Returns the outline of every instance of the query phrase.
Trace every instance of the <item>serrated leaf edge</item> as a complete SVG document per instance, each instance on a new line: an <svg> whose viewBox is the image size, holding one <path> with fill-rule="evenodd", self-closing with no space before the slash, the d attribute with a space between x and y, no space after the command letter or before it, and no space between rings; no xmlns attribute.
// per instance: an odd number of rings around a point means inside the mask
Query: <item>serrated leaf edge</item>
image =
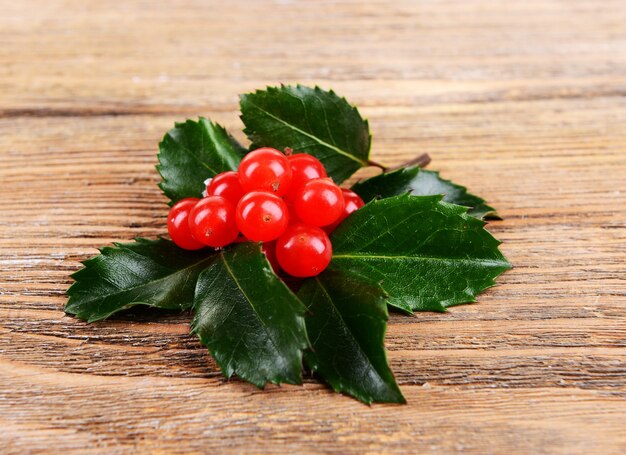
<svg viewBox="0 0 626 455"><path fill-rule="evenodd" d="M218 365L223 375L226 379L230 379L235 373L241 379L254 385L259 389L263 389L268 382L279 386L283 383L295 385L302 385L302 370L298 380L292 381L288 378L281 376L276 376L272 378L267 378L266 383L254 382L245 373L243 374L229 364L224 366L216 354L217 351L207 343L207 340L202 337L194 323L196 310L195 305L196 300L194 297L194 302L192 308L194 315L190 325L190 335L196 335L199 339L202 345L206 347ZM270 264L265 255L261 253L264 262L263 269L263 274L270 274L277 279L302 307L302 313L296 316L302 328L306 343L299 348L299 364L303 365L303 351L311 347L306 328L304 317L306 311L306 307L294 293L288 287L273 271ZM229 274L233 279L252 308L256 313L256 310L237 281L229 266L226 267ZM224 258L224 251L220 251L219 255L224 263L227 264ZM268 335L273 344L273 339Z"/></svg>
<svg viewBox="0 0 626 455"><path fill-rule="evenodd" d="M471 216L471 211L481 206L488 210L478 219L483 220L503 220L498 214L495 208L486 203L485 199L470 192L466 186L453 182L452 180L441 177L440 171L426 170L419 168L420 172L426 172L435 174L439 179L461 189L462 191L479 199L482 201L478 206L472 207L468 207L467 213ZM467 207L458 204L454 204L463 207ZM478 218L473 216L472 216L474 218Z"/></svg>
<svg viewBox="0 0 626 455"><path fill-rule="evenodd" d="M280 122L297 132L311 138L321 145L333 150L339 154L348 158L356 162L362 166L369 166L368 160L363 160L353 155L306 132L286 122L263 109L254 103L247 99L248 95L258 95L263 93L276 92L286 88L307 89L311 90L311 87L305 86L301 84L291 85L282 84L279 86L268 86L264 89L258 89L252 92L246 93L239 95L240 100L246 99L252 105L267 115ZM371 149L372 135L369 128L369 121L361 115L356 106L346 100L346 98L338 95L331 89L326 91L315 85L312 89L316 92L330 93L351 107L352 111L356 113L366 126L368 131L368 143L367 152L369 156ZM251 141L251 150L260 146L254 142L253 133L246 125L243 130ZM241 113L240 118L245 125L244 115Z"/></svg>
<svg viewBox="0 0 626 455"><path fill-rule="evenodd" d="M135 306L144 305L150 307L157 308L148 302L140 301L131 302L124 306L119 308L103 317L91 318L86 318L81 316L81 312L71 310L73 298L73 293L79 284L78 280L73 282L66 292L68 299L63 308L65 313L76 317L89 323L92 323L104 320L117 313L131 308ZM81 262L84 266L70 275L70 278L76 279L78 274L87 268L99 255L109 256L111 252L117 249L123 249L130 250L127 245L132 245L132 243L113 242L113 246L104 246L98 248L99 254L92 256ZM161 237L154 240L138 237L133 239L136 243L153 244L161 240L168 240ZM182 271L196 266L205 261L214 260L214 256L208 256L190 266L175 272L178 273ZM158 281L169 277L169 275L153 281ZM125 289L119 292L126 292L135 288Z"/></svg>
<svg viewBox="0 0 626 455"><path fill-rule="evenodd" d="M163 165L161 158L162 154L162 147L165 141L168 136L174 140L171 134L172 131L189 123L200 124L204 121L217 128L222 130L236 149L243 153L248 150L238 142L223 126L216 122L211 121L208 117L200 116L195 120L189 118L182 122L175 122L174 127L168 130L158 144L157 163L155 166L156 171L161 179L157 185L162 192L163 195L169 199L168 204L170 207L175 203L168 194L166 189L164 187L169 180L165 177L162 171ZM207 169L217 175L218 173L204 162L203 164ZM213 135L211 130L207 128L207 133L213 140Z"/></svg>
<svg viewBox="0 0 626 455"><path fill-rule="evenodd" d="M484 287L477 288L475 294L466 294L469 298L453 301L449 301L437 302L441 309L437 308L436 312L447 312L447 308L459 305L466 304L476 303L476 297L484 291L496 285L495 279L507 270L512 268L511 264L498 248L503 243L492 235L489 231L485 229L487 222L481 219L472 216L468 213L471 208L468 207L443 201L444 195L414 195L408 192L402 194L383 199L375 198L368 202L364 207L384 203L389 203L390 199L394 199L401 200L407 198L424 198L433 199L438 205L447 206L454 211L453 214L459 216L464 220L471 224L478 224L493 242L495 247L502 258L502 261L495 261L503 270L489 280ZM407 314L407 307L392 302L396 299L392 296L387 297L387 304L399 310L403 313ZM367 280L362 274L358 274L353 271L342 270L342 272L351 274ZM416 308L412 308L412 312L419 311L423 311ZM333 259L342 256L333 254Z"/></svg>
<svg viewBox="0 0 626 455"><path fill-rule="evenodd" d="M360 184L365 183L369 180L399 172L414 172L414 179L419 173L424 172L436 175L438 179L460 189L464 193L480 199L482 201L478 205L474 207L457 204L453 204L468 208L468 213L482 206L487 211L478 219L485 220L502 220L503 218L497 213L496 209L488 204L485 199L471 192L466 186L456 183L450 179L446 179L441 176L440 171L428 170L416 165L416 166L403 167L367 178L361 179L352 185L351 189ZM406 192L413 196L427 196L423 195L413 194L411 190ZM388 199L386 198L377 197L373 199ZM442 197L446 197L446 193L441 193Z"/></svg>
<svg viewBox="0 0 626 455"><path fill-rule="evenodd" d="M395 379L395 376L389 364L384 341L387 330L389 316L387 306L385 303L388 295L384 289L374 283L370 283L370 286L375 286L381 293L380 299L382 303L380 307L382 314L384 324L384 328L381 334L381 338L380 343L382 347L385 361L394 380L395 390L391 387L388 388L393 392L397 393L399 401L379 401L372 399L371 394L365 399L363 394L351 387L344 384L340 384L334 385L324 379L324 382L330 386L335 392L347 395L369 405L375 402L382 403L387 403L406 404L406 400L401 391ZM342 315L336 307L331 295L318 277L312 278L325 293L339 318L347 325ZM352 331L348 331L365 358L369 358L367 354L363 352L360 344L354 337ZM313 373L318 371L318 365L308 362L305 356L305 361ZM383 383L387 384L376 369L372 367ZM357 274L352 275L357 277Z"/></svg>

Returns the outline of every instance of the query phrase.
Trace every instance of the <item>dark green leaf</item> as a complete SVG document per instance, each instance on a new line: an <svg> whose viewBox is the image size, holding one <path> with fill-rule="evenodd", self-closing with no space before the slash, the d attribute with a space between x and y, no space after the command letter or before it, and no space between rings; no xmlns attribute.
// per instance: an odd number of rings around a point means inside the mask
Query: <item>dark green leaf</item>
<svg viewBox="0 0 626 455"><path fill-rule="evenodd" d="M500 219L494 208L486 204L483 199L468 192L467 188L453 183L440 177L438 172L424 170L416 166L381 174L363 181L358 182L351 188L367 202L375 198L385 198L409 192L414 195L431 195L444 194L444 201L471 208L469 214L480 219Z"/></svg>
<svg viewBox="0 0 626 455"><path fill-rule="evenodd" d="M163 239L154 240L136 239L134 243L121 244L116 242L115 247L103 247L99 255L84 261L85 267L72 275L76 281L67 291L69 299L65 307L65 311L89 322L104 319L113 314L136 305L147 305L153 307L167 309L189 309L193 303L196 277L216 257L210 250L188 251L178 248L173 242Z"/></svg>
<svg viewBox="0 0 626 455"><path fill-rule="evenodd" d="M379 402L405 403L405 401L388 366L384 348L384 338L388 316L383 292L379 286L368 284L344 274L333 272L325 272L321 275L306 281L298 294L303 303L307 306L310 314L305 319L307 331L311 341L312 349L305 352L305 359L308 365L330 384L335 391L346 393L366 403Z"/></svg>
<svg viewBox="0 0 626 455"><path fill-rule="evenodd" d="M494 279L511 266L498 249L499 242L484 229L484 223L466 213L466 208L441 201L441 196L412 196L405 194L371 202L348 217L332 235L333 250L332 269L351 273L379 284L389 295L388 303L405 311L444 311L446 307L474 301L474 297L483 290L494 285Z"/></svg>
<svg viewBox="0 0 626 455"><path fill-rule="evenodd" d="M258 244L244 243L219 253L218 259L201 274L198 280L194 305L195 315L192 324L192 332L197 334L203 344L207 347L220 366L224 375L229 378L233 373L260 387L268 382L277 383L285 382L295 384L301 384L302 350L308 346L303 316L305 308L298 299L272 271Z"/></svg>
<svg viewBox="0 0 626 455"><path fill-rule="evenodd" d="M177 123L175 127L166 134L159 145L159 149L157 169L162 177L162 182L158 185L173 203L188 197L201 197L201 193L205 188L204 181L208 178L212 177L219 173L230 170L236 170L245 150L223 127L204 118L200 118L198 122L188 120L183 123Z"/></svg>
<svg viewBox="0 0 626 455"><path fill-rule="evenodd" d="M324 165L329 175L339 184L368 162L371 138L367 121L362 118L355 107L331 91L324 91L317 87L311 88L298 85L293 86L269 87L265 90L243 95L240 100L243 123L247 126L244 130L253 143L252 148L270 146L283 151L287 146L297 152L305 152L316 156Z"/></svg>

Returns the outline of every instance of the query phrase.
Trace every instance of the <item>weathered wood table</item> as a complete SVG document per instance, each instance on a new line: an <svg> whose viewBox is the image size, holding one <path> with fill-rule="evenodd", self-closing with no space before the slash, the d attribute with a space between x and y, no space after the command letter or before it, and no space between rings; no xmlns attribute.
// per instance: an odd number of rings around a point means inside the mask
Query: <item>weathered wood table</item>
<svg viewBox="0 0 626 455"><path fill-rule="evenodd" d="M1 453L243 452L422 453L626 453L626 4L623 0L494 2L488 1L212 2L20 1L0 0L0 445ZM425 151L433 157L432 167L484 197L505 217L488 228L504 241L502 249L514 265L476 304L456 307L446 314L417 314L412 319L393 315L386 341L391 364L409 404L405 406L363 405L310 380L302 387L269 387L264 392L236 379L226 382L197 339L187 335L189 314L170 314L161 318L140 310L92 326L64 315L62 310L70 274L103 243L165 233L166 201L156 186L155 157L158 140L177 121L208 114L242 138L236 94L279 82L300 82L334 89L357 104L370 121L374 135L373 159L394 165Z"/></svg>

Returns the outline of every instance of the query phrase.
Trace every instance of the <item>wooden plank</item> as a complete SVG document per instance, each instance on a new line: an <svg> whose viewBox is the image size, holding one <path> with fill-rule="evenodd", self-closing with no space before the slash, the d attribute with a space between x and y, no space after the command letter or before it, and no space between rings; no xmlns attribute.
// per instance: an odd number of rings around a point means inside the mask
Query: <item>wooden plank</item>
<svg viewBox="0 0 626 455"><path fill-rule="evenodd" d="M410 453L624 453L626 449L626 128L626 6L623 1L419 2L406 1L232 2L176 1L168 4L32 0L0 3L0 193L0 397L1 453L245 452ZM90 326L62 314L70 274L101 245L140 236L154 237L165 232L166 199L159 192L154 168L157 142L174 121L208 114L244 140L237 112L237 93L281 82L299 82L330 87L355 102L369 119L374 134L373 159L395 165L426 151L433 157L431 167L489 200L506 219L489 225L514 267L473 305L459 306L444 314L392 315L386 342L391 365L409 402L406 406L365 405L330 392L311 377L303 387L270 387L264 392L235 379L226 382L204 348L187 334L190 315L139 310Z"/></svg>

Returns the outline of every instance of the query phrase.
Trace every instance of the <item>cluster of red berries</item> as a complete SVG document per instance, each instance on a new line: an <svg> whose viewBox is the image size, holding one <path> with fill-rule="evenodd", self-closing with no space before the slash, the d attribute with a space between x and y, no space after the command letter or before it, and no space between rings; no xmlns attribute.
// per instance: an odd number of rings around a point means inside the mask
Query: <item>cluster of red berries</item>
<svg viewBox="0 0 626 455"><path fill-rule="evenodd" d="M290 275L298 277L316 276L328 266L332 255L332 246L328 236L348 215L363 206L364 202L356 193L339 187L329 178L321 162L311 155L303 153L286 155L275 149L265 147L251 152L242 159L238 172L230 171L219 174L207 183L207 196L201 199L189 198L181 200L171 208L168 218L168 230L173 241L182 248L192 250L207 246L216 248L240 241L263 242L263 250L275 271L283 270Z"/></svg>

